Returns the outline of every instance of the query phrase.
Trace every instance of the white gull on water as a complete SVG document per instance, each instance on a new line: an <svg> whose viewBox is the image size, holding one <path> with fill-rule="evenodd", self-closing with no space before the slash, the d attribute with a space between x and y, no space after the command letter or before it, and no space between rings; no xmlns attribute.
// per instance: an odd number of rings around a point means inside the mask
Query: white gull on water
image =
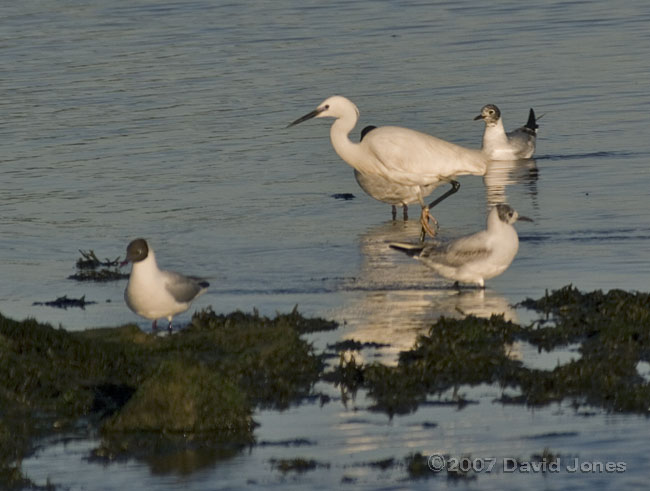
<svg viewBox="0 0 650 491"><path fill-rule="evenodd" d="M507 133L505 131L499 108L495 105L489 104L483 107L480 114L473 119L477 120L482 119L486 125L483 138L482 149L491 160L514 160L531 158L535 151L537 130L538 126L534 111L531 107L529 113L529 117L525 125Z"/></svg>
<svg viewBox="0 0 650 491"><path fill-rule="evenodd" d="M532 221L529 217L520 216L508 205L500 204L493 207L487 217L487 229L470 235L459 238L447 243L433 243L425 245L421 244L391 243L390 247L414 257L443 277L454 280L459 283L469 283L484 288L486 280L502 274L510 265L518 252L519 242L517 233L513 225L517 220Z"/></svg>

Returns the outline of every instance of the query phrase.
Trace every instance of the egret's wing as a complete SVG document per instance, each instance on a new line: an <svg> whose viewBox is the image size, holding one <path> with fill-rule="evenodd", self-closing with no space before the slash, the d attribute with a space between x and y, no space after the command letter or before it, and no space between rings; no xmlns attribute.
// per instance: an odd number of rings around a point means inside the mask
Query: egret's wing
<svg viewBox="0 0 650 491"><path fill-rule="evenodd" d="M426 134L405 128L389 126L385 126L374 129L366 135L361 144L373 156L373 160L384 170L385 176L401 184L424 186L465 174L475 174L480 175L485 174L487 159L480 151L468 149Z"/></svg>
<svg viewBox="0 0 650 491"><path fill-rule="evenodd" d="M377 200L394 205L400 205L418 202L419 192L424 197L428 196L436 186L425 187L402 185L389 180L381 175L364 174L354 169L355 178L360 187L370 196Z"/></svg>
<svg viewBox="0 0 650 491"><path fill-rule="evenodd" d="M179 273L168 271L164 272L166 279L165 286L167 290L178 303L186 303L190 302L206 289L209 285L209 283L197 277L186 276Z"/></svg>

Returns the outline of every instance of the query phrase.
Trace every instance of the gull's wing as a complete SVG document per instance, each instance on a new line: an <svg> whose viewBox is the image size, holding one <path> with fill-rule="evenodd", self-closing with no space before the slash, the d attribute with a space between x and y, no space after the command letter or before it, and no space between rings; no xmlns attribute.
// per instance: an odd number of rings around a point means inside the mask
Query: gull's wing
<svg viewBox="0 0 650 491"><path fill-rule="evenodd" d="M508 142L512 149L516 154L525 158L529 158L535 151L536 137L536 133L525 127L522 127L507 133Z"/></svg>
<svg viewBox="0 0 650 491"><path fill-rule="evenodd" d="M475 234L457 239L451 242L440 245L433 244L425 247L419 255L419 259L425 262L437 263L448 266L458 267L470 262L486 258L490 255L492 251L486 244L487 235L486 231L482 231Z"/></svg>
<svg viewBox="0 0 650 491"><path fill-rule="evenodd" d="M533 108L531 107L527 124L506 134L510 145L517 155L526 158L530 158L535 151L536 135L538 126Z"/></svg>
<svg viewBox="0 0 650 491"><path fill-rule="evenodd" d="M186 276L179 273L168 271L164 271L165 279L166 279L165 284L166 289L178 303L189 303L205 290L210 284L206 281L197 277Z"/></svg>

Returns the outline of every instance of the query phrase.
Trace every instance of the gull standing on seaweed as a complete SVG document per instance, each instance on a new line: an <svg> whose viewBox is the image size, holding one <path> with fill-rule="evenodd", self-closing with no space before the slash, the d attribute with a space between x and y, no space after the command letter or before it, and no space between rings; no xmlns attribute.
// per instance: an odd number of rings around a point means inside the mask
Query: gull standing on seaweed
<svg viewBox="0 0 650 491"><path fill-rule="evenodd" d="M128 244L126 260L122 263L122 267L129 262L133 263L132 269L124 295L127 306L135 313L148 319L153 320L152 329L157 330L157 319L166 317L169 322L168 329L172 330L172 320L174 316L189 309L192 301L207 291L209 283L202 278L184 275L174 272L159 269L155 258L154 251L145 239L140 238L132 241Z"/></svg>
<svg viewBox="0 0 650 491"><path fill-rule="evenodd" d="M500 204L493 207L487 217L487 229L443 244L433 243L427 245L400 243L390 243L390 247L403 252L410 256L415 258L445 278L455 280L456 284L461 282L475 284L481 288L485 288L485 280L495 277L503 273L512 262L518 251L519 242L517 233L512 224L519 220L526 221L533 221L529 218L520 215L508 205Z"/></svg>
<svg viewBox="0 0 650 491"><path fill-rule="evenodd" d="M536 142L536 137L538 126L533 108L530 108L528 121L525 125L506 134L504 127L499 108L495 105L489 104L483 107L480 114L473 119L476 120L482 119L485 123L485 131L483 136L482 151L492 160L514 160L531 158L535 150Z"/></svg>
<svg viewBox="0 0 650 491"><path fill-rule="evenodd" d="M377 127L367 134L360 143L353 143L348 136L357 123L359 116L359 110L350 100L341 96L332 96L324 101L314 110L289 124L293 126L312 118L330 117L335 119L331 126L330 133L331 142L336 152L344 161L363 174L382 177L389 182L414 188L417 200L422 207L421 220L423 229L420 238L424 239L425 231L435 236L435 231L429 226L430 209L445 198L457 191L460 185L455 179L458 175L485 175L488 159L482 151L468 149L415 130L392 126ZM427 189L436 187L445 182L451 183L452 188L436 200L427 206L423 200Z"/></svg>

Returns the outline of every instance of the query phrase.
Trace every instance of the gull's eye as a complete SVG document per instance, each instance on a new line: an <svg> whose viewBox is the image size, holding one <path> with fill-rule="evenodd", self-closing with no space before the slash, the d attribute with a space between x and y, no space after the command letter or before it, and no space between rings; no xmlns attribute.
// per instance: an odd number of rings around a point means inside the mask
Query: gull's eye
<svg viewBox="0 0 650 491"><path fill-rule="evenodd" d="M488 114L492 115L496 112L494 110L490 109L488 112Z"/></svg>

